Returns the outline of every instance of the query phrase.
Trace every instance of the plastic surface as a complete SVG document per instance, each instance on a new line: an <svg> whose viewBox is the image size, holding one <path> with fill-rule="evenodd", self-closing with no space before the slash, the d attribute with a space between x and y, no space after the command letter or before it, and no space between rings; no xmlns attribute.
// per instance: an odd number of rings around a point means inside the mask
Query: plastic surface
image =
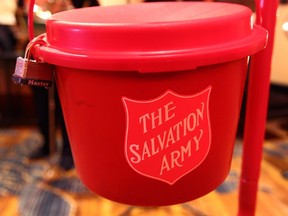
<svg viewBox="0 0 288 216"><path fill-rule="evenodd" d="M173 2L171 3L157 3L135 4L120 6L98 7L87 8L63 12L53 15L47 22L47 46L41 47L40 52L35 56L41 56L42 60L52 64L75 68L126 71L155 72L192 69L199 66L231 61L253 54L264 47L266 40L266 31L258 27L251 28L251 9L237 4L192 2Z"/></svg>
<svg viewBox="0 0 288 216"><path fill-rule="evenodd" d="M94 192L112 200L128 204L149 206L174 204L188 201L204 195L217 187L225 178L229 171L249 56L264 48L266 41L266 30L258 27L252 27L250 19L251 11L247 8L239 5L219 3L176 2L178 3L157 3L82 9L55 14L47 23L47 45L35 46L34 57L55 65L55 77L77 171L84 184Z"/></svg>
<svg viewBox="0 0 288 216"><path fill-rule="evenodd" d="M237 61L210 66L184 72L152 73L124 72L126 73L73 69L57 66L55 74L58 90L77 171L82 181L89 189L102 196L115 201L132 205L156 206L161 205L167 205L189 201L205 195L222 183L229 172L245 80L247 67L247 57ZM139 102L134 109L122 100L128 99ZM167 92L174 92L178 97L171 97ZM206 91L211 91L209 96L204 97ZM142 128L145 116L146 126Z"/></svg>
<svg viewBox="0 0 288 216"><path fill-rule="evenodd" d="M277 8L279 1L277 0L255 0L257 17L256 23L266 28L269 32L269 38L267 48L253 56L251 62L251 68L249 78L245 121L242 165L241 174L239 198L239 207L238 216L251 216L255 215L257 199L257 193L259 177L260 177L262 155L265 133L266 122L268 107L270 83L271 64L273 49L275 27Z"/></svg>

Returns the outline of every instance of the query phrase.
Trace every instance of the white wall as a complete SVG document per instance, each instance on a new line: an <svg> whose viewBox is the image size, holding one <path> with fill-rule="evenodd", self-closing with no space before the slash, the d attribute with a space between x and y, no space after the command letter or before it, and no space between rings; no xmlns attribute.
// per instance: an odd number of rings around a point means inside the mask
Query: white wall
<svg viewBox="0 0 288 216"><path fill-rule="evenodd" d="M288 28L286 34L282 28L282 26L286 21L288 25L288 4L283 5L283 4L279 6L275 33L274 48L273 52L271 78L272 83L284 85L288 86Z"/></svg>

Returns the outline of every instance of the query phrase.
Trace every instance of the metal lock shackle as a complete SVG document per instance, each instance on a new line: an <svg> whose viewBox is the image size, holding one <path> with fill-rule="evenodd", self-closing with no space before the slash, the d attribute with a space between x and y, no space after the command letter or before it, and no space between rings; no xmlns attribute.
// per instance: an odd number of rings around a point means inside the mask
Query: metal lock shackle
<svg viewBox="0 0 288 216"><path fill-rule="evenodd" d="M41 35L37 37L32 40L27 44L24 55L24 61L29 61L31 56L30 57L31 53L31 49L32 50L34 46L39 45L45 45L46 43L43 39L44 35ZM23 72L24 74L22 75L25 75L28 67L27 68L28 64L24 64Z"/></svg>
<svg viewBox="0 0 288 216"><path fill-rule="evenodd" d="M16 63L15 71L12 77L12 80L17 84L25 85L29 85L41 87L45 87L46 88L51 86L52 84L53 70L53 66L44 62L40 62L35 60L30 59L31 51L34 46L39 45L45 45L46 43L43 39L44 35L40 35L29 42L27 46L25 51L24 58L22 57L18 57Z"/></svg>

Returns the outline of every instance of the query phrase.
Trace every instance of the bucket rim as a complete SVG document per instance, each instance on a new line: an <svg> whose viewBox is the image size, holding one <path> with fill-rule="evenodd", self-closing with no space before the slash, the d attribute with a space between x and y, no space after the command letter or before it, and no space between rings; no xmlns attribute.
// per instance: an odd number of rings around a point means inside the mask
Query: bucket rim
<svg viewBox="0 0 288 216"><path fill-rule="evenodd" d="M198 48L198 49L174 51L168 52L134 53L136 52L123 54L122 52L116 53L99 53L95 52L87 53L71 53L63 51L48 45L35 47L34 56L38 59L53 65L58 66L78 69L91 70L117 71L121 72L130 71L137 71L142 73L149 72L167 72L194 69L198 67L228 62L245 58L254 54L265 48L267 44L268 36L267 30L259 26L255 25L249 36L235 42L222 44L218 46Z"/></svg>

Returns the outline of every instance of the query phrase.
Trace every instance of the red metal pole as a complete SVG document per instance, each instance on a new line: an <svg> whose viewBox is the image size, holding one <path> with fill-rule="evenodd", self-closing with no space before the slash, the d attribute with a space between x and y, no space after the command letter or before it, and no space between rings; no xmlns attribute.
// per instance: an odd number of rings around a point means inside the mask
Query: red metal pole
<svg viewBox="0 0 288 216"><path fill-rule="evenodd" d="M28 13L28 32L29 40L31 41L34 37L34 17L33 19L34 14L33 12L35 0L30 0L29 4Z"/></svg>
<svg viewBox="0 0 288 216"><path fill-rule="evenodd" d="M244 132L244 136L241 177L240 182L238 216L251 216L255 215L257 200L258 181L260 174L262 155L262 150L264 141L267 113L270 85L270 80L271 62L274 39L274 35L276 19L276 13L278 5L278 0L255 0L256 10L256 24L260 25L269 31L269 36L267 48L253 56L251 60L251 65L248 83L248 91L246 111Z"/></svg>

